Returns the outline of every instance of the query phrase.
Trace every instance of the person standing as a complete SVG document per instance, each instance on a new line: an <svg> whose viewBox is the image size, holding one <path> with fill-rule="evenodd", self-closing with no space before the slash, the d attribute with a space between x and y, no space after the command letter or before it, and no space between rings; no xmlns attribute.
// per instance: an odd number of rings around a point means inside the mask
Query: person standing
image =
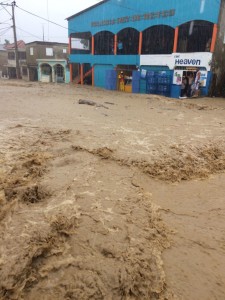
<svg viewBox="0 0 225 300"><path fill-rule="evenodd" d="M186 76L184 76L182 77L181 92L181 98L187 98L187 87L188 81Z"/></svg>
<svg viewBox="0 0 225 300"><path fill-rule="evenodd" d="M188 77L188 85L187 96L190 97L192 96L192 86L194 82L194 78L193 73L190 73Z"/></svg>
<svg viewBox="0 0 225 300"><path fill-rule="evenodd" d="M125 85L124 74L122 70L118 76L119 82L119 89L120 91L124 91L125 89Z"/></svg>

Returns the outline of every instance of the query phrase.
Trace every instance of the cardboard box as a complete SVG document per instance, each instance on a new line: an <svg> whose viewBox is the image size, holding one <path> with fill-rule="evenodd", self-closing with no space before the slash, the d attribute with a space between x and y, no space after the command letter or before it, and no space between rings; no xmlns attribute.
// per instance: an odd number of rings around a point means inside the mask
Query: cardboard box
<svg viewBox="0 0 225 300"><path fill-rule="evenodd" d="M130 93L132 93L132 85L125 85L125 92Z"/></svg>

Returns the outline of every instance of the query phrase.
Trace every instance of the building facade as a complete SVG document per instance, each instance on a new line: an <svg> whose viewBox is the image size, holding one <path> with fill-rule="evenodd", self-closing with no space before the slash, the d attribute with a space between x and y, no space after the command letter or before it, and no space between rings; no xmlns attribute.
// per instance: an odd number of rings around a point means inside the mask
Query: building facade
<svg viewBox="0 0 225 300"><path fill-rule="evenodd" d="M195 77L197 72L201 71L201 93L206 96L209 92L213 72L221 72L212 67L217 65L216 50L224 46L225 40L219 43L218 27L221 31L220 23L224 22L223 14L224 0L194 0L184 1L172 0L168 1L160 0L105 0L83 11L68 18L69 36L69 43L70 81L84 83L87 79L92 85L113 90L119 89L119 73L124 73L125 90L134 92L160 94L173 97L180 97L182 88L182 78L191 76ZM221 60L225 60L222 55L217 55ZM221 36L225 33L221 32Z"/></svg>
<svg viewBox="0 0 225 300"><path fill-rule="evenodd" d="M34 41L26 44L26 62L23 66L22 75L23 79L27 80L32 81L38 80L44 82L61 82L68 83L70 79L69 73L68 62L68 44L64 43L49 42L41 41Z"/></svg>
<svg viewBox="0 0 225 300"><path fill-rule="evenodd" d="M6 45L0 44L0 78L3 77L7 76L7 70L5 66L7 63L7 52L5 46Z"/></svg>
<svg viewBox="0 0 225 300"><path fill-rule="evenodd" d="M13 79L17 78L16 71L16 59L15 44L13 43L14 44L9 44L5 46L5 47L7 51L7 59L8 57L7 63L5 66L7 74L7 76L9 79ZM26 47L24 41L20 40L17 43L18 55L19 65L19 69L21 75L22 73L22 67L26 62Z"/></svg>

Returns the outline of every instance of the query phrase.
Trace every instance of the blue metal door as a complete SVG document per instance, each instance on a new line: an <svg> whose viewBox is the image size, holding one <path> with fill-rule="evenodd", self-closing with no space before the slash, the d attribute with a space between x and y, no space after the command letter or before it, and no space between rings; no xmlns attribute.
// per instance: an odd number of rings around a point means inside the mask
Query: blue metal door
<svg viewBox="0 0 225 300"><path fill-rule="evenodd" d="M135 93L139 93L140 91L140 80L141 76L140 71L133 71L132 74L132 92Z"/></svg>
<svg viewBox="0 0 225 300"><path fill-rule="evenodd" d="M109 90L116 90L117 88L117 74L116 70L106 70L105 73L105 88Z"/></svg>

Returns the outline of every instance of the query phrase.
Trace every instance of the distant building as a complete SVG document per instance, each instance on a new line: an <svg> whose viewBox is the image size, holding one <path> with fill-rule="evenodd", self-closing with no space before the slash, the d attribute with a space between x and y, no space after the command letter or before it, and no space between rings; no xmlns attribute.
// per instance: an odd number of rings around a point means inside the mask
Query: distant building
<svg viewBox="0 0 225 300"><path fill-rule="evenodd" d="M7 70L7 76L11 79L16 78L16 59L15 48L15 44L13 43L14 44L9 44L5 46L7 53L8 58L7 63L5 66ZM26 61L26 49L24 41L20 40L17 43L18 52L18 56L19 62L20 72L22 72L22 66Z"/></svg>
<svg viewBox="0 0 225 300"><path fill-rule="evenodd" d="M118 74L123 71L125 83L125 91L130 91L138 93L149 93L175 97L180 97L182 90L182 78L195 76L199 70L201 74L201 95L207 95L210 91L213 76L216 75L215 86L218 91L225 85L225 0L191 0L187 1L173 0L168 1L162 0L104 0L68 18L70 53L69 57L71 82L79 82L83 84L88 77L92 85L113 90L119 89Z"/></svg>
<svg viewBox="0 0 225 300"><path fill-rule="evenodd" d="M23 70L22 75L23 79L31 81L38 80L44 82L62 82L69 83L68 53L68 44L64 43L60 43L40 41L34 41L26 44L26 62L23 66Z"/></svg>
<svg viewBox="0 0 225 300"><path fill-rule="evenodd" d="M6 76L7 74L7 70L5 66L7 63L7 52L5 48L5 45L1 44L0 45L0 79L2 76Z"/></svg>

